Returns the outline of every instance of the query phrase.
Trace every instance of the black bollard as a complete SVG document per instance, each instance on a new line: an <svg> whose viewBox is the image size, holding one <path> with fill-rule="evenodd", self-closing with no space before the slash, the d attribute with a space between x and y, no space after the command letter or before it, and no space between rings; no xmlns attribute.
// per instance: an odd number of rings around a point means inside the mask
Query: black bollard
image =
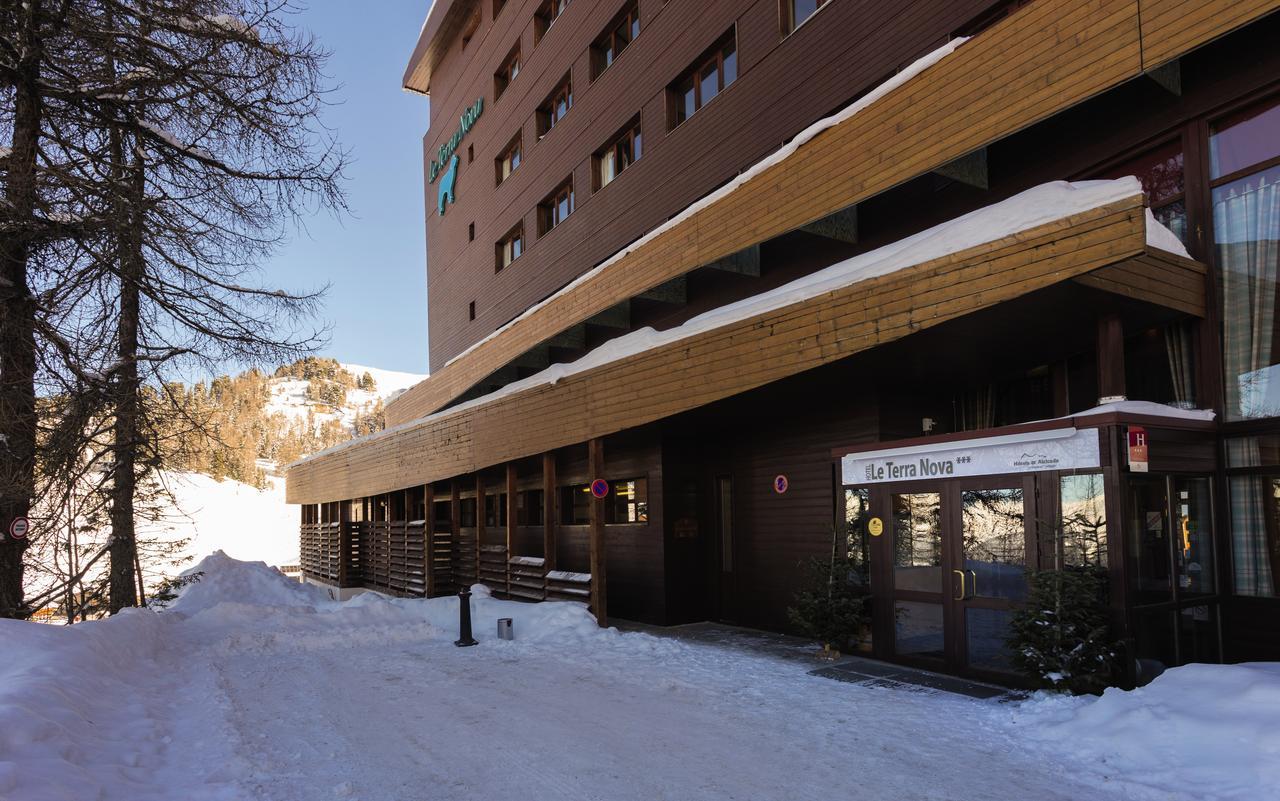
<svg viewBox="0 0 1280 801"><path fill-rule="evenodd" d="M470 601L471 594L469 587L463 586L459 591L459 639L454 642L457 647L467 647L479 644L472 636Z"/></svg>

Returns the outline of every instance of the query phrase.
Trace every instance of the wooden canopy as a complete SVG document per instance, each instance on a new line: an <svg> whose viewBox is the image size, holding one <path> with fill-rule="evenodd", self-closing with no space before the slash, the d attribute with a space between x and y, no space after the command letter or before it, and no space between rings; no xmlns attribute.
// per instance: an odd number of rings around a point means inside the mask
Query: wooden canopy
<svg viewBox="0 0 1280 801"><path fill-rule="evenodd" d="M1078 280L1099 288L1184 312L1203 315L1205 271L1198 263L1148 246L1143 196L1139 194L942 257L731 322L546 383L495 395L356 441L288 468L287 501L309 503L366 496L445 479L632 428L729 397L1065 281Z"/></svg>
<svg viewBox="0 0 1280 801"><path fill-rule="evenodd" d="M616 305L693 270L847 208L903 182L933 170L1136 77L1280 7L1278 0L1040 0L985 32L848 119L829 128L728 195L688 215L596 273L572 285L387 405L387 425L399 425L443 409L486 377L552 337Z"/></svg>

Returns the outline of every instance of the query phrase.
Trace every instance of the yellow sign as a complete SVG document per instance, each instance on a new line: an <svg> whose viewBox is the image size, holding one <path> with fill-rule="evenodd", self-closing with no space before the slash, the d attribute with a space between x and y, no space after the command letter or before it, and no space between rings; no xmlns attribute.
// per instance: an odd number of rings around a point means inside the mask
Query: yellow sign
<svg viewBox="0 0 1280 801"><path fill-rule="evenodd" d="M878 517L871 517L868 522L867 527L870 534L877 537L883 533L883 521Z"/></svg>

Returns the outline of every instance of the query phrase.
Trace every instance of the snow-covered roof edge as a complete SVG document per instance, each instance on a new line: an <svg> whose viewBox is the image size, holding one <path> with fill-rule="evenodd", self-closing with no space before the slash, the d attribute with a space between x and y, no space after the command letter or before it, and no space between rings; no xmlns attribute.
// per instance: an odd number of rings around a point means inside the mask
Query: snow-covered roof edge
<svg viewBox="0 0 1280 801"><path fill-rule="evenodd" d="M1141 184L1134 176L1110 180L1047 183L940 224L909 237L850 258L776 288L695 316L682 325L660 332L646 326L604 343L573 363L557 364L478 398L346 443L341 443L292 463L288 467L403 431L432 420L443 419L535 387L555 384L560 380L631 356L857 283L961 251L1141 194ZM1148 223L1147 240L1152 240L1151 226L1161 227L1152 219Z"/></svg>

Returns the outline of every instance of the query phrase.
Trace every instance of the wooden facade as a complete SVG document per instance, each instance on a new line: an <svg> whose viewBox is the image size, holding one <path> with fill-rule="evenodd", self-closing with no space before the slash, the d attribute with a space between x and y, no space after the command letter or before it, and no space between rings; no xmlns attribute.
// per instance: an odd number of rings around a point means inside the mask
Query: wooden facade
<svg viewBox="0 0 1280 801"><path fill-rule="evenodd" d="M1073 424L1099 431L1114 618L1132 657L1180 660L1280 658L1280 598L1233 592L1231 481L1280 472L1280 465L1232 466L1223 452L1242 437L1280 437L1280 420L1224 421L1222 260L1214 245L1205 150L1215 122L1280 96L1279 3L1109 0L891 4L836 0L790 36L779 31L777 0L714 1L690 17L680 4L638 0L643 33L594 81L588 45L618 9L577 2L534 44L531 1L507 0L495 21L492 3L440 0L405 76L406 86L432 94L432 124L423 144L428 160L454 133L459 112L484 96L487 108L462 142L458 200L440 217L427 184L432 377L387 406L389 430L289 466L287 499L303 505L303 571L313 581L414 596L446 594L477 580L508 598L582 600L600 616L669 624L711 619L783 631L805 559L831 552L847 500L837 453ZM648 325L663 333L706 311L762 293L1048 181L1119 177L1171 141L1179 146L1187 258L1149 244L1152 197L1137 194L928 261L755 312L548 380L492 392L556 362L570 362L613 336ZM1212 589L1198 596L1173 583L1166 599L1145 598L1145 556L1130 553L1142 492L1172 495L1191 482L1209 488ZM631 244L792 137L960 32L976 34L940 61L794 149L787 157L637 243ZM668 127L666 86L730 26L736 33L739 79L681 125ZM593 193L593 152L639 114L646 155ZM1219 422L1134 413L1071 418L1112 396L1217 410ZM643 484L643 513L620 520L614 499L582 501L592 479ZM575 85L574 109L539 139L533 109L568 72ZM574 212L537 239L536 204L569 175L578 196ZM1060 513L1057 471L1015 481L1034 496L1027 519ZM947 669L967 670L961 606L946 604ZM1150 476L1129 470L1124 437L1132 425L1150 435ZM528 251L496 271L493 244L522 220ZM488 164L520 131L523 164L497 185ZM494 100L493 72L519 41L522 73ZM895 660L893 616L882 611L871 652ZM970 485L941 483L920 486L948 498ZM876 580L893 582L882 551ZM1039 543L1030 544L1031 565L1044 567Z"/></svg>

